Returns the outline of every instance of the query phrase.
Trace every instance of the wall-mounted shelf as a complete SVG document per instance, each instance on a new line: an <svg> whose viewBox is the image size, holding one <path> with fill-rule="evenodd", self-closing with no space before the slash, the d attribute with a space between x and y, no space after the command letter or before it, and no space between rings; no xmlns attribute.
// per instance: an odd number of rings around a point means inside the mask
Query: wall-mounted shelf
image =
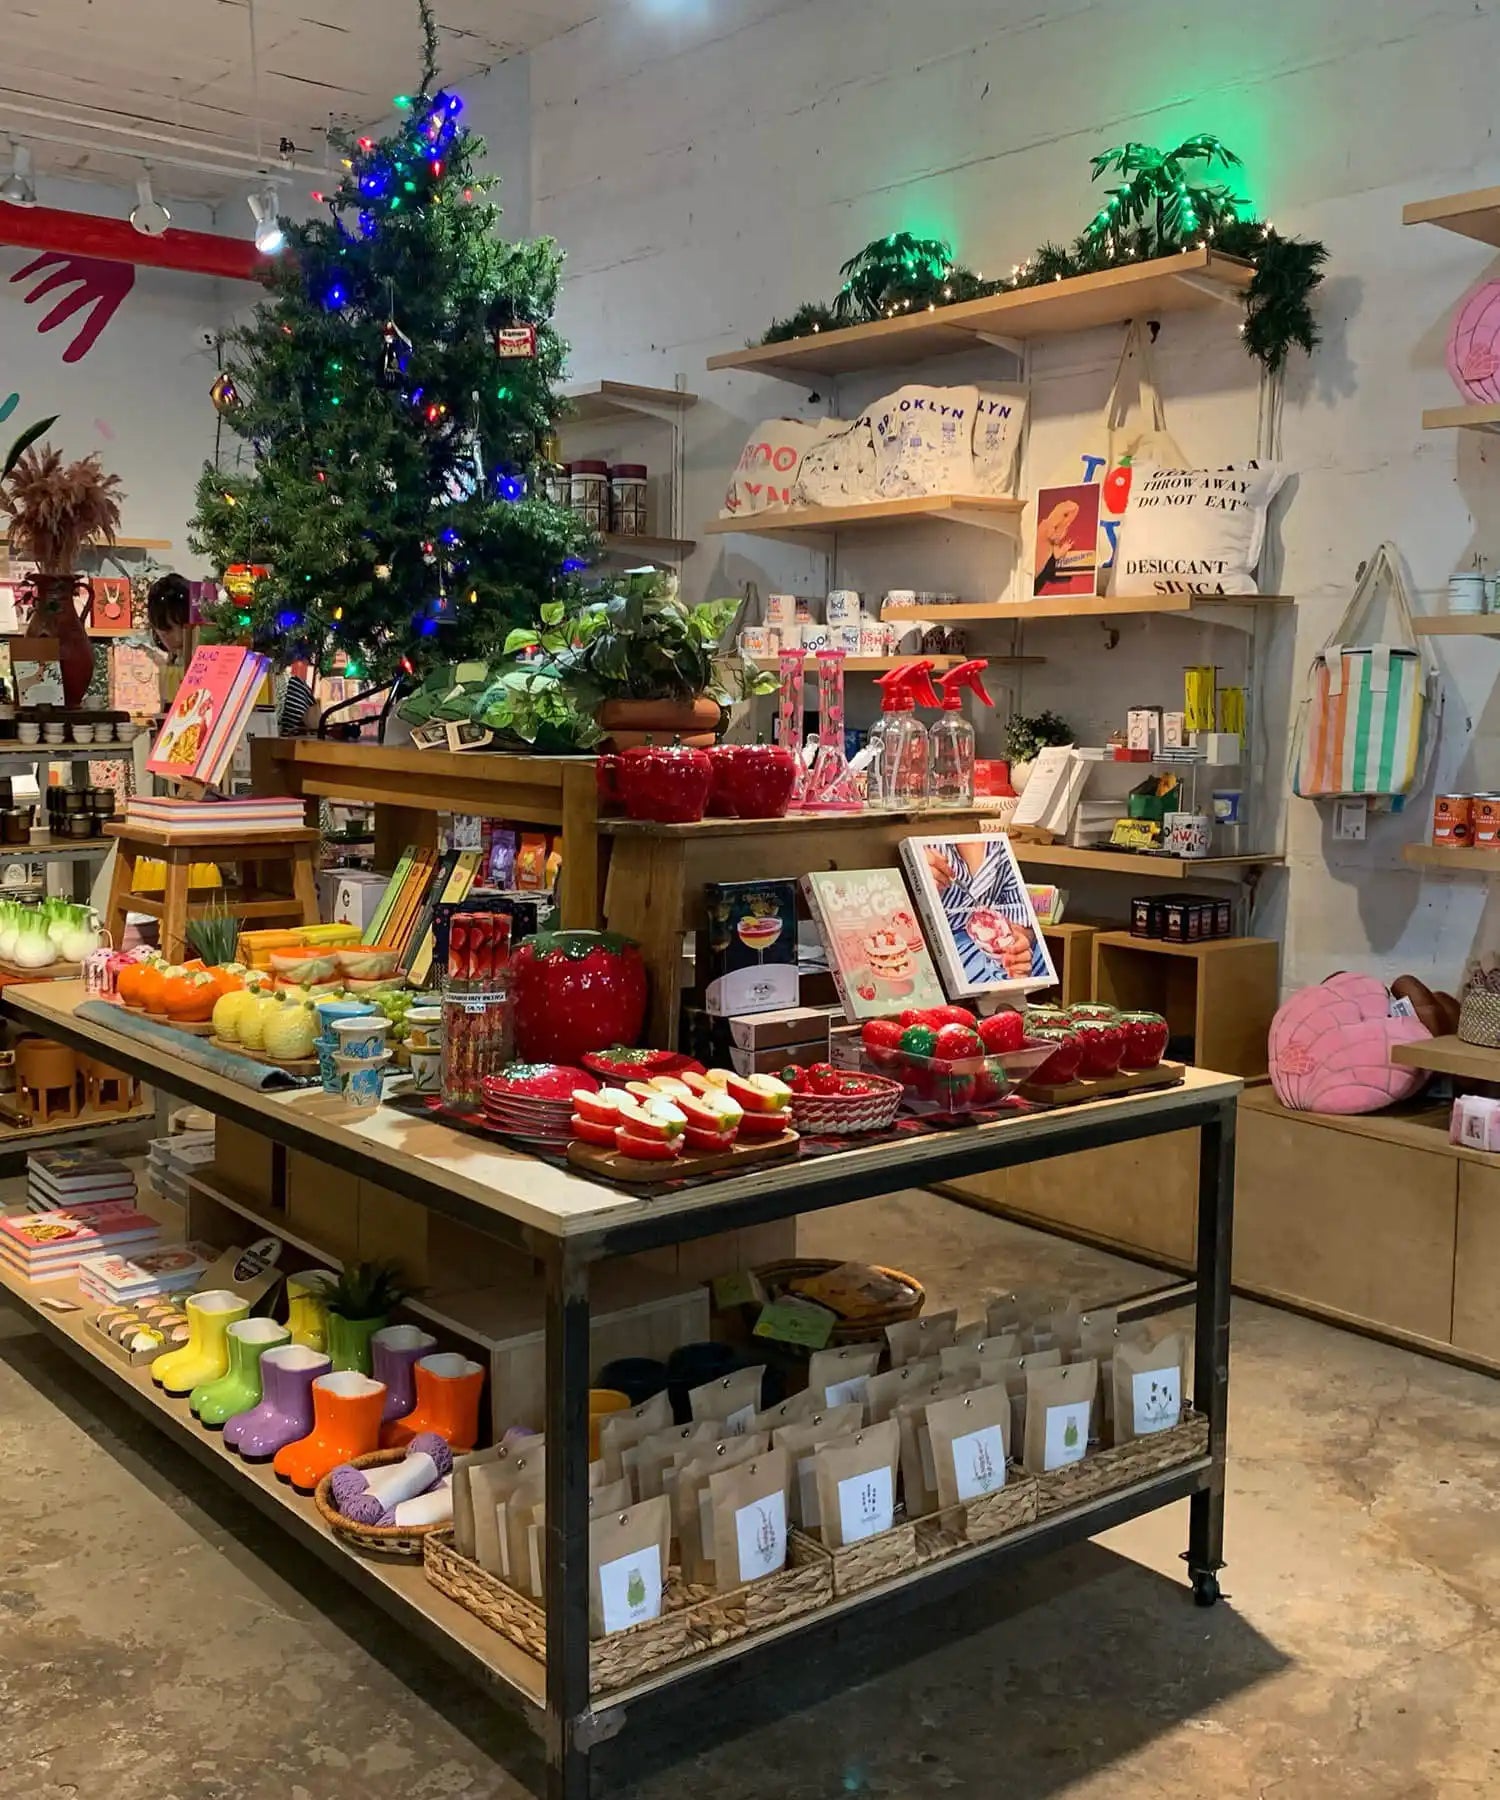
<svg viewBox="0 0 1500 1800"><path fill-rule="evenodd" d="M708 370L732 369L795 381L915 363L924 359L971 350L995 339L1016 340L1081 331L1176 311L1209 309L1224 302L1235 303L1255 273L1250 264L1208 249L1192 249L1176 255L873 323L715 355L707 363Z"/></svg>
<svg viewBox="0 0 1500 1800"><path fill-rule="evenodd" d="M104 839L54 840L49 836L45 841L0 845L0 866L11 862L76 861L103 858L113 847L113 841Z"/></svg>
<svg viewBox="0 0 1500 1800"><path fill-rule="evenodd" d="M787 535L882 528L924 522L965 525L993 531L1016 532L1025 502L1015 497L932 495L880 501L841 507L798 507L710 521L704 529L710 534Z"/></svg>
<svg viewBox="0 0 1500 1800"><path fill-rule="evenodd" d="M1283 858L1275 853L1227 857L1191 858L1107 850L1097 850L1061 844L1041 845L1011 840L1019 864L1029 867L1061 867L1107 874L1122 874L1144 879L1175 881L1190 879L1235 881L1262 867L1281 865Z"/></svg>
<svg viewBox="0 0 1500 1800"><path fill-rule="evenodd" d="M1440 614L1414 617L1413 624L1417 635L1434 636L1469 636L1500 637L1500 614Z"/></svg>
<svg viewBox="0 0 1500 1800"><path fill-rule="evenodd" d="M698 395L686 391L607 380L572 384L562 389L561 396L572 408L561 420L562 427L624 416L675 419L681 412L697 403Z"/></svg>
<svg viewBox="0 0 1500 1800"><path fill-rule="evenodd" d="M1491 187L1459 194L1408 203L1403 209L1403 225L1431 224L1500 249L1500 187Z"/></svg>
<svg viewBox="0 0 1500 1800"><path fill-rule="evenodd" d="M1393 1063L1485 1082L1500 1082L1500 1050L1471 1045L1453 1035L1390 1046L1390 1059Z"/></svg>
<svg viewBox="0 0 1500 1800"><path fill-rule="evenodd" d="M1473 873L1487 878L1500 873L1500 856L1471 846L1460 846L1421 844L1410 844L1403 847L1403 861L1410 866L1433 868L1454 872Z"/></svg>
<svg viewBox="0 0 1500 1800"><path fill-rule="evenodd" d="M1022 623L1035 620L1119 616L1129 614L1193 615L1201 608L1224 606L1283 606L1295 604L1291 596L1247 594L1218 596L1152 595L1099 598L1043 597L1026 601L927 606L901 605L883 607L882 619L894 621L917 619L933 623L1002 621Z"/></svg>
<svg viewBox="0 0 1500 1800"><path fill-rule="evenodd" d="M1500 434L1500 404L1467 404L1423 410L1423 430L1459 429L1477 431L1489 434Z"/></svg>
<svg viewBox="0 0 1500 1800"><path fill-rule="evenodd" d="M601 535L600 542L605 553L612 557L631 557L656 553L671 558L680 558L689 554L696 548L696 540L666 536L644 535L628 535L607 533Z"/></svg>

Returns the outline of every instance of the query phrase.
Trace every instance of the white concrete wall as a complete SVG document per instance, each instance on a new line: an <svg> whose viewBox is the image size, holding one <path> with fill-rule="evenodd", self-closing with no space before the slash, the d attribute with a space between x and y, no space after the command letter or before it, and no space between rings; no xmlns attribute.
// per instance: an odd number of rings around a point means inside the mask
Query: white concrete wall
<svg viewBox="0 0 1500 1800"><path fill-rule="evenodd" d="M1340 612L1355 566L1385 534L1399 541L1428 597L1477 551L1500 559L1500 479L1481 438L1421 434L1421 408L1453 399L1441 356L1450 311L1494 259L1481 245L1399 224L1402 201L1500 181L1493 129L1500 23L1498 0L1265 0L1253 9L1223 0L929 0L633 0L504 69L470 96L476 121L530 119L529 227L555 235L570 251L561 325L574 344L574 374L667 382L680 372L704 398L691 417L685 516L690 531L717 512L724 482L750 426L770 413L852 408L890 383L850 382L813 400L791 384L704 373L705 356L757 337L774 313L834 290L839 262L880 232L905 227L949 234L971 266L1008 267L1044 239L1072 237L1092 212L1088 156L1128 137L1162 143L1197 130L1214 130L1245 157L1248 193L1282 229L1321 236L1331 249L1319 355L1292 368L1283 449L1299 476L1278 530L1279 588L1300 602L1262 657L1272 685L1261 763L1279 785L1285 750L1279 727L1305 664ZM1299 801L1287 808L1288 873L1267 877L1257 924L1286 936L1289 985L1355 966L1456 981L1466 956L1487 944L1484 883L1419 878L1400 864L1400 845L1426 834L1425 799L1418 814L1376 821L1366 844L1330 846L1319 811ZM1181 663L1212 659L1237 672L1242 640L1174 621L1128 622L1114 651L1097 626L1031 626L1024 647L1049 662L1008 684L1029 710L1056 705L1090 735L1116 723L1129 701L1175 701ZM838 561L749 538L707 538L686 571L694 592L728 592L748 577L767 589L916 586L996 598L1012 566L1000 541L929 532L842 543ZM1226 313L1168 319L1156 355L1173 431L1189 455L1208 462L1253 451L1258 385ZM1037 347L1031 478L1045 476L1105 397L1119 334L1111 330ZM1440 650L1451 692L1439 780L1500 787L1499 645L1457 639ZM522 227L512 187L508 223Z"/></svg>

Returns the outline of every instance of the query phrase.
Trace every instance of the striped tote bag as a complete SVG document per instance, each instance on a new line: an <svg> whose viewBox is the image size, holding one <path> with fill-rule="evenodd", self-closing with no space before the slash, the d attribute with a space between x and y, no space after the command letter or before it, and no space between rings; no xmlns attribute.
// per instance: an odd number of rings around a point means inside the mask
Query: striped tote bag
<svg viewBox="0 0 1500 1800"><path fill-rule="evenodd" d="M1419 787L1441 712L1441 688L1436 667L1414 629L1409 589L1399 551L1385 542L1365 566L1346 611L1312 664L1297 733L1294 791L1305 798L1366 797L1398 811L1405 796ZM1389 585L1392 601L1391 640L1377 643L1350 643L1383 581Z"/></svg>

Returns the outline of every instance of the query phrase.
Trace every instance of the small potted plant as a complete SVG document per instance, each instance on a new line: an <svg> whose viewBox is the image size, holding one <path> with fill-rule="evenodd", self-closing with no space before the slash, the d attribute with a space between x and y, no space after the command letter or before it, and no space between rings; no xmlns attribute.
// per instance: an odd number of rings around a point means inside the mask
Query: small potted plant
<svg viewBox="0 0 1500 1800"><path fill-rule="evenodd" d="M1073 734L1067 723L1057 713L1045 711L1036 715L1012 714L1005 727L1005 747L1011 782L1017 793L1024 791L1036 755L1042 748L1072 743Z"/></svg>
<svg viewBox="0 0 1500 1800"><path fill-rule="evenodd" d="M328 1290L326 1303L328 1316L327 1346L334 1371L353 1371L369 1376L372 1372L371 1337L388 1323L391 1313L407 1294L396 1264L389 1262L358 1261L347 1264Z"/></svg>

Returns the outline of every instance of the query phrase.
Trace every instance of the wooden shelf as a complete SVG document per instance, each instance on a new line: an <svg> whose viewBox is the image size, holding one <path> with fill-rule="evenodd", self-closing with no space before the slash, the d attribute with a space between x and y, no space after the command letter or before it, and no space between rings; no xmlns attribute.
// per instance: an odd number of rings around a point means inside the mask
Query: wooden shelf
<svg viewBox="0 0 1500 1800"><path fill-rule="evenodd" d="M1500 1051L1467 1044L1454 1034L1416 1042L1398 1044L1391 1047L1390 1060L1394 1063L1473 1080L1500 1083Z"/></svg>
<svg viewBox="0 0 1500 1800"><path fill-rule="evenodd" d="M1248 855L1189 859L1143 853L1089 849L1066 845L1039 845L1011 840L1018 862L1024 866L1071 868L1109 874L1127 874L1145 879L1176 881L1190 879L1239 880L1254 869L1282 864L1281 854ZM1148 944L1157 940L1131 940Z"/></svg>
<svg viewBox="0 0 1500 1800"><path fill-rule="evenodd" d="M600 542L606 555L628 557L655 552L678 558L691 554L696 547L696 540L650 535L627 535L607 533L601 535Z"/></svg>
<svg viewBox="0 0 1500 1800"><path fill-rule="evenodd" d="M1094 598L1045 597L1017 602L985 602L969 604L917 605L895 605L882 608L882 619L894 621L913 619L934 622L1024 622L1037 620L1120 616L1130 614L1193 615L1201 608L1224 606L1289 606L1296 603L1289 596L1252 594L1219 596L1153 595Z"/></svg>
<svg viewBox="0 0 1500 1800"><path fill-rule="evenodd" d="M1236 936L1218 937L1191 943L1174 942L1158 938L1140 937L1123 928L1099 932L1094 942L1110 947L1193 960L1240 952L1251 946L1275 945L1275 940Z"/></svg>
<svg viewBox="0 0 1500 1800"><path fill-rule="evenodd" d="M776 535L885 527L929 521L942 524L960 524L991 530L1015 532L1025 504L1019 497L933 495L881 501L842 507L801 507L710 521L704 530L711 535L735 534ZM951 617L956 609L944 608Z"/></svg>
<svg viewBox="0 0 1500 1800"><path fill-rule="evenodd" d="M75 1139L92 1143L101 1133L107 1135L151 1122L155 1117L153 1105L143 1104L126 1111L85 1107L72 1117L57 1116L44 1123L17 1123L10 1114L9 1103L15 1096L6 1095L7 1108L0 1110L0 1158L13 1155L29 1147L44 1145L49 1148L58 1148Z"/></svg>
<svg viewBox="0 0 1500 1800"><path fill-rule="evenodd" d="M1500 187L1491 187L1463 193L1407 203L1403 209L1403 225L1430 224L1495 247L1500 247Z"/></svg>
<svg viewBox="0 0 1500 1800"><path fill-rule="evenodd" d="M570 404L570 410L560 421L564 428L573 423L590 423L609 418L640 416L669 419L696 404L698 395L681 390L607 380L570 384L562 389L561 397Z"/></svg>
<svg viewBox="0 0 1500 1800"><path fill-rule="evenodd" d="M1465 847L1425 844L1410 844L1403 847L1403 861L1410 866L1434 868L1456 872L1477 874L1486 878L1500 874L1500 856L1471 846Z"/></svg>
<svg viewBox="0 0 1500 1800"><path fill-rule="evenodd" d="M1424 430L1459 429L1479 431L1488 434L1500 434L1500 404L1465 404L1424 410L1422 423Z"/></svg>
<svg viewBox="0 0 1500 1800"><path fill-rule="evenodd" d="M78 861L107 856L112 846L112 841L103 838L53 840L50 836L43 842L32 841L22 845L0 844L0 864L15 861Z"/></svg>
<svg viewBox="0 0 1500 1800"><path fill-rule="evenodd" d="M939 671L953 668L971 659L966 655L949 654L929 656L916 651L910 655L882 656L846 655L843 666L845 673L869 673L885 671L909 665L917 659L930 663ZM990 667L1031 666L1043 664L1046 659L1041 657L1011 657L991 656L986 659ZM774 670L778 658L766 656L749 658L759 666ZM804 668L810 674L815 674L818 667L816 655L810 655L804 659Z"/></svg>
<svg viewBox="0 0 1500 1800"><path fill-rule="evenodd" d="M1204 310L1237 299L1253 277L1252 265L1207 249L1192 249L1176 255L888 320L715 355L706 364L710 370L734 369L801 382L814 375L837 375L910 364L979 347L994 338L1017 340L1076 332L1177 311Z"/></svg>
<svg viewBox="0 0 1500 1800"><path fill-rule="evenodd" d="M1434 636L1469 636L1500 637L1500 614L1440 614L1414 617L1413 624L1417 635Z"/></svg>

